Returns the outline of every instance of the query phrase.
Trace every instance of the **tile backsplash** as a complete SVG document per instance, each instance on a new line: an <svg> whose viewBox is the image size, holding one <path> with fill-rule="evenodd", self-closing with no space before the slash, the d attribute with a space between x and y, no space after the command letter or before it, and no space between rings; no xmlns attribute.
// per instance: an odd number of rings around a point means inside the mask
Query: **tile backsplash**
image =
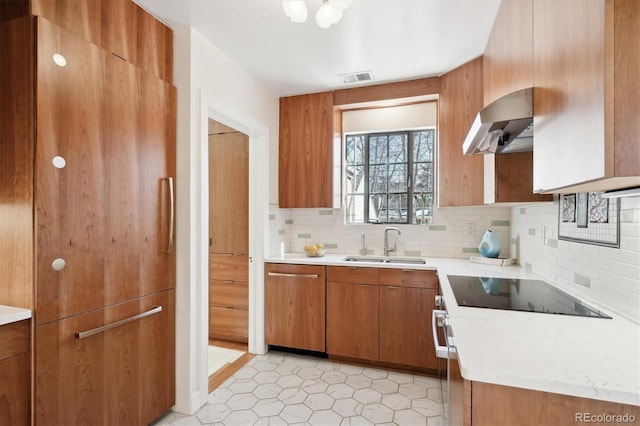
<svg viewBox="0 0 640 426"><path fill-rule="evenodd" d="M485 231L490 229L499 233L502 245L501 257L509 257L509 244L511 208L505 207L473 207L471 208L440 208L435 210L433 223L429 225L396 225L403 232L399 237L395 233L390 235L390 242L397 244L397 255L413 256L459 258L467 258L478 254L478 246ZM336 209L280 209L272 204L269 213L270 255L277 255L283 252L302 252L305 244L323 243L329 252L349 254L361 254L361 234L365 233L365 242L368 255L383 255L384 228L388 225L345 225L342 210Z"/></svg>
<svg viewBox="0 0 640 426"><path fill-rule="evenodd" d="M519 264L544 277L547 281L568 287L587 300L600 306L605 310L610 309L640 325L640 198L625 198L621 200L620 215L620 249L560 240L558 238L558 199L551 204L542 204L513 208L511 219L511 250L518 259Z"/></svg>

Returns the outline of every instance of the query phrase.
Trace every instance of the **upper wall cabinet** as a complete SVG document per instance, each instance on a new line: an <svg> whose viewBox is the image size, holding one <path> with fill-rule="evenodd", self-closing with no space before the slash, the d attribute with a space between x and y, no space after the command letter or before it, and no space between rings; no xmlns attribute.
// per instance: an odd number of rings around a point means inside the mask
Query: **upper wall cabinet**
<svg viewBox="0 0 640 426"><path fill-rule="evenodd" d="M31 14L40 16L94 44L99 46L123 60L131 63L145 71L168 82L173 83L173 34L171 30L131 0L110 0L106 1L84 0L31 0Z"/></svg>
<svg viewBox="0 0 640 426"><path fill-rule="evenodd" d="M281 98L280 103L279 173L279 207L284 208L333 207L333 185L332 178L334 120L333 118L333 92L311 94Z"/></svg>
<svg viewBox="0 0 640 426"><path fill-rule="evenodd" d="M616 189L640 185L640 164L638 160L640 144L640 78L640 3L636 0L536 0L533 5L534 63L534 190L542 192L580 192Z"/></svg>
<svg viewBox="0 0 640 426"><path fill-rule="evenodd" d="M483 193L483 156L479 155L465 156L462 151L462 144L476 115L483 105L482 57L463 65L440 77L439 122L439 178L438 203L440 207L482 205L484 200Z"/></svg>

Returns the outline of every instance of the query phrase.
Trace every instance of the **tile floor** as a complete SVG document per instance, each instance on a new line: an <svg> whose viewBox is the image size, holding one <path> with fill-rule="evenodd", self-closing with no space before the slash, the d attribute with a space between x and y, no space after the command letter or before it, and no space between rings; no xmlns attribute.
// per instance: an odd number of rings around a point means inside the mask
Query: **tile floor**
<svg viewBox="0 0 640 426"><path fill-rule="evenodd" d="M153 426L186 425L287 425L294 424L317 425L444 425L442 398L439 380L435 378L366 367L344 364L317 358L278 352L272 352L256 357L209 395L208 403L191 417L169 412Z"/></svg>

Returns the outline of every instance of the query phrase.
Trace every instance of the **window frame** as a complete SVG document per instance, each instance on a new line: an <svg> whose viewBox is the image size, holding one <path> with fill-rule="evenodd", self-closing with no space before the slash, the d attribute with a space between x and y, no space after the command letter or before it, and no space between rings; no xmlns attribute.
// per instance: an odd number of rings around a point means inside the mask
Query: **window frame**
<svg viewBox="0 0 640 426"><path fill-rule="evenodd" d="M415 225L420 224L418 217L413 216L418 211L413 200L416 194L430 194L431 204L425 208L430 210L430 215L425 217L433 218L434 208L436 197L437 160L436 156L437 142L437 126L424 127L398 130L344 133L342 156L343 162L342 172L345 176L348 167L363 167L364 192L360 193L356 192L347 192L346 177L343 187L344 194L345 214L344 220L346 224L369 224L374 223L384 224ZM387 167L391 164L402 164L406 166L405 181L407 185L405 192L391 192L388 187L384 194L387 198L386 206L387 212L386 220L370 217L370 204L369 200L372 194L379 194L370 190L370 170L372 166L370 162L370 138L383 136L389 138L397 135L406 135L407 140L406 144L407 156L406 162L391 163L388 161L384 163ZM431 161L416 161L414 153L414 144L415 134L422 132L432 132ZM389 196L394 194L406 195L407 199L405 221L388 221ZM415 164L431 164L431 190L415 193ZM347 164L347 147L348 137L364 137L362 163L352 164ZM349 221L348 197L363 196L363 221ZM385 178L389 178L388 168Z"/></svg>

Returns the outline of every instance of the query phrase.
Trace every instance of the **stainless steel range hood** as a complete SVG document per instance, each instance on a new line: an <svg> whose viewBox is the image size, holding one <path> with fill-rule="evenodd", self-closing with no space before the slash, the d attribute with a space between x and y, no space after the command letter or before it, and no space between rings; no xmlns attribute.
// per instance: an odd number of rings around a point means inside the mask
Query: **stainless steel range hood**
<svg viewBox="0 0 640 426"><path fill-rule="evenodd" d="M477 154L504 153L529 151L533 149L532 127L533 117L533 88L527 88L505 95L484 108L478 113L465 140L462 147L464 155Z"/></svg>

